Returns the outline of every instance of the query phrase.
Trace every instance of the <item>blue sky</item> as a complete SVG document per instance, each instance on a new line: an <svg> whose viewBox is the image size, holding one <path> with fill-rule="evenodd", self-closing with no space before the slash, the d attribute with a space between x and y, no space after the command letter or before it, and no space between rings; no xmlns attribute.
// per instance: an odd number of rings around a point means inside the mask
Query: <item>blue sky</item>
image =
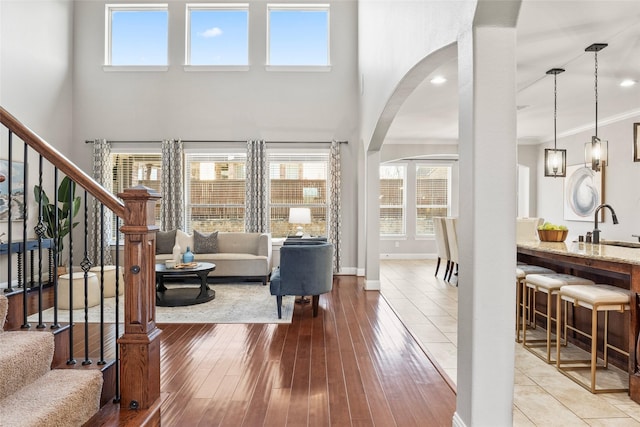
<svg viewBox="0 0 640 427"><path fill-rule="evenodd" d="M248 65L248 46L247 11L193 10L191 14L191 65Z"/></svg>
<svg viewBox="0 0 640 427"><path fill-rule="evenodd" d="M328 26L327 11L276 10L270 10L270 31L269 40L270 46L268 62L271 65L328 65L328 51L327 40ZM190 31L191 47L191 65L248 65L248 12L239 10L207 10L195 9L191 11L191 27ZM111 65L167 65L168 11L112 11L112 52Z"/></svg>
<svg viewBox="0 0 640 427"><path fill-rule="evenodd" d="M306 11L272 10L270 14L270 38L269 65L328 65L327 39L328 23L326 11Z"/></svg>
<svg viewBox="0 0 640 427"><path fill-rule="evenodd" d="M167 54L168 32L168 15L166 11L112 11L112 50L111 65L167 65L168 61Z"/></svg>

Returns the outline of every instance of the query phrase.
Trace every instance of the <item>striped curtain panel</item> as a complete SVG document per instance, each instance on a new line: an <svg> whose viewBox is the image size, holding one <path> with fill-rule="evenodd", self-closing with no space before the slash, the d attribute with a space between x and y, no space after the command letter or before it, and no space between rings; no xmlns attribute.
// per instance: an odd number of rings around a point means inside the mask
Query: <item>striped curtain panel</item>
<svg viewBox="0 0 640 427"><path fill-rule="evenodd" d="M329 234L328 239L334 246L334 255L333 266L335 274L340 272L341 249L341 171L340 148L340 142L334 140L331 144L329 164L329 184L330 188L329 213Z"/></svg>
<svg viewBox="0 0 640 427"><path fill-rule="evenodd" d="M183 190L183 158L184 146L182 140L163 140L161 148L162 152L161 181L161 195L160 208L161 212L160 219L160 226L161 230L169 231L175 229L180 229L184 230L184 222L183 207L184 203Z"/></svg>
<svg viewBox="0 0 640 427"><path fill-rule="evenodd" d="M267 183L268 173L266 155L266 144L264 140L248 140L247 145L246 174L245 213L245 232L266 232L268 228L267 219Z"/></svg>
<svg viewBox="0 0 640 427"><path fill-rule="evenodd" d="M112 233L113 215L112 211L107 208L101 209L101 203L94 199L92 209L93 236L101 236L101 223L102 225L102 239L99 238L91 239L91 243L88 249L89 254L89 258L94 266L99 264L103 256L105 266L113 263L110 250L105 250L103 254L101 244L105 244L105 249L109 249L109 245ZM111 193L113 190L112 185L113 177L111 155L111 144L104 139L97 139L93 141L93 178Z"/></svg>

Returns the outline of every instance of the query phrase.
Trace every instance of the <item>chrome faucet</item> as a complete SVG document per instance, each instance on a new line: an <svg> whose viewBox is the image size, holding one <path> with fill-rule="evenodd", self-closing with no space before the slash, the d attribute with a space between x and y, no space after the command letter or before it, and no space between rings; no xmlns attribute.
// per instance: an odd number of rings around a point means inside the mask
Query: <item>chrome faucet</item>
<svg viewBox="0 0 640 427"><path fill-rule="evenodd" d="M599 235L600 231L598 228L598 214L601 209L607 207L611 212L612 216L613 224L618 224L618 220L615 212L613 208L608 204L601 204L595 209L594 220L593 241L592 239L593 244L599 244L600 240Z"/></svg>

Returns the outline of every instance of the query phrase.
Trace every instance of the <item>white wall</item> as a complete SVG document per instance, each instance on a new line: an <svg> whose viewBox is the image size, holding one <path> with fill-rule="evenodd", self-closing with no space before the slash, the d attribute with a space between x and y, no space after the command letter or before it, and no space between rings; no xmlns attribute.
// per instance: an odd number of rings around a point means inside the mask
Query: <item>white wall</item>
<svg viewBox="0 0 640 427"><path fill-rule="evenodd" d="M155 140L169 138L179 138L187 140L241 140L262 138L268 141L313 141L348 140L350 144L342 146L343 160L343 266L356 268L357 214L357 169L350 166L357 162L359 137L358 133L357 38L357 5L355 1L330 1L331 72L288 72L266 71L266 1L251 1L249 8L250 36L249 57L250 71L220 72L184 72L185 1L169 1L169 70L165 72L103 72L104 50L105 1L77 1L75 10L74 139L76 159L89 169L90 147L83 143L85 139L105 138L111 140Z"/></svg>
<svg viewBox="0 0 640 427"><path fill-rule="evenodd" d="M455 42L461 30L470 26L477 1L415 1L397 0L391 1L359 0L359 65L361 85L361 134L367 148L372 144L378 150L385 136L378 133L378 140L371 141L378 124L389 117L380 117L395 90L411 69L423 59L435 51Z"/></svg>
<svg viewBox="0 0 640 427"><path fill-rule="evenodd" d="M529 208L529 216L532 217L537 216L537 184L536 173L538 166L538 154L539 149L538 145L518 145L517 149L518 159L518 164L528 168L529 174L529 198L528 202Z"/></svg>
<svg viewBox="0 0 640 427"><path fill-rule="evenodd" d="M640 234L640 188L637 184L640 180L640 163L632 162L633 122L640 122L640 115L611 124L598 126L598 137L609 141L609 163L604 172L604 202L610 204L616 212L619 221L619 225L613 225L609 213L605 214L605 222L600 224L601 239L615 240L638 241L631 234ZM558 178L544 177L543 167L544 149L551 146L539 146L538 163L536 172L538 192L537 191L538 214L548 221L566 225L569 229L568 242L593 229L593 218L586 222L565 220L563 212L564 179ZM567 165L580 164L584 162L584 143L591 140L593 130L589 130L558 139L557 147L567 149Z"/></svg>
<svg viewBox="0 0 640 427"><path fill-rule="evenodd" d="M17 0L3 0L0 4L0 104L34 131L61 150L66 150L70 145L72 126L72 38L73 1L67 0L27 1Z"/></svg>
<svg viewBox="0 0 640 427"><path fill-rule="evenodd" d="M1 0L0 5L0 105L22 122L61 151L69 153L72 142L72 36L73 2L69 0L26 1L22 0ZM37 157L31 149L29 177L25 190L31 213L36 207L32 195L33 185L37 183ZM7 233L9 224L13 224L12 241L22 240L22 222L0 222L0 232ZM4 129L0 133L0 158L6 159L8 154L7 135ZM22 160L22 143L14 138L13 159ZM0 260L0 283L7 281L6 256ZM36 234L31 231L36 219L34 215L28 225L28 238ZM53 188L44 182L45 189ZM15 266L11 276L16 277Z"/></svg>

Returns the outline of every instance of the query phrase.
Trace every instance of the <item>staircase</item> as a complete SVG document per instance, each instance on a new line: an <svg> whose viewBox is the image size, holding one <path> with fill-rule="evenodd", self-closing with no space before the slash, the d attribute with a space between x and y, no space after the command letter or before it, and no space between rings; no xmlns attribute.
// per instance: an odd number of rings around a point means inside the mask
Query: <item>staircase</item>
<svg viewBox="0 0 640 427"><path fill-rule="evenodd" d="M0 427L61 426L81 426L86 422L99 410L103 380L102 373L98 370L68 369L51 369L54 352L54 337L52 333L44 331L3 331L4 323L8 310L8 299L0 293Z"/></svg>
<svg viewBox="0 0 640 427"><path fill-rule="evenodd" d="M11 308L7 314L6 303L0 314L6 328L17 332L2 332L0 340L0 427L32 425L65 427L78 424L99 425L99 420L84 421L68 419L60 421L47 420L40 413L48 405L61 405L48 413L85 412L70 389L84 387L73 384L82 383L81 376L94 376L98 366L103 375L101 404L104 408L117 406L118 426L160 426L160 331L155 323L155 240L157 229L154 213L160 194L143 186L128 188L115 196L0 105L0 133L8 142L0 157L7 160L11 171L13 161L24 163L23 175L14 182L36 182L41 189L45 183L53 183L53 200L76 204L72 185L68 195L56 194L61 173L72 181L83 194L84 206L83 221L84 244L72 244L73 233L68 233L65 256L71 266L79 265L85 273L93 265L104 265L103 259L89 259L89 241L97 239L102 250L110 249L109 243L102 240L103 231L89 228L89 201L91 197L98 203L102 219L91 223L96 226L105 221L103 212L110 212L122 241L125 307L123 325L116 321L106 335L105 322L94 324L71 321L66 325L58 325L56 312L59 308L60 288L55 274L51 275L51 259L59 260L61 256L54 244L47 278L53 276L52 284L32 272L43 272L45 261L42 256L42 245L45 241L44 206L35 202L31 189L21 189L22 193L8 198L8 218L19 217L7 223L4 248L0 247L7 270L5 296L9 297ZM31 340L51 340L49 330L54 330L55 349L52 357L48 351L40 362L27 362L38 351L14 352L20 346L3 342L19 332L50 337L24 339ZM28 363L44 364L48 369L16 385L3 383L3 376ZM40 313L50 307L54 309L54 322L45 326ZM30 241L36 241L38 251L30 250L29 265L21 257ZM28 332L29 323L28 316L39 315L37 323ZM65 378L60 384L43 385L60 375ZM39 349L49 347L44 341L39 341L32 346ZM76 354L81 353L85 357L81 363L74 364ZM64 372L49 372L52 362ZM9 195L13 194L12 179L7 179ZM116 242L116 269L120 251ZM60 235L60 227L54 227L56 237ZM74 300L72 292L67 291L68 300ZM23 281L31 286L19 286ZM32 202L23 203L28 196ZM117 405L105 405L110 401Z"/></svg>

